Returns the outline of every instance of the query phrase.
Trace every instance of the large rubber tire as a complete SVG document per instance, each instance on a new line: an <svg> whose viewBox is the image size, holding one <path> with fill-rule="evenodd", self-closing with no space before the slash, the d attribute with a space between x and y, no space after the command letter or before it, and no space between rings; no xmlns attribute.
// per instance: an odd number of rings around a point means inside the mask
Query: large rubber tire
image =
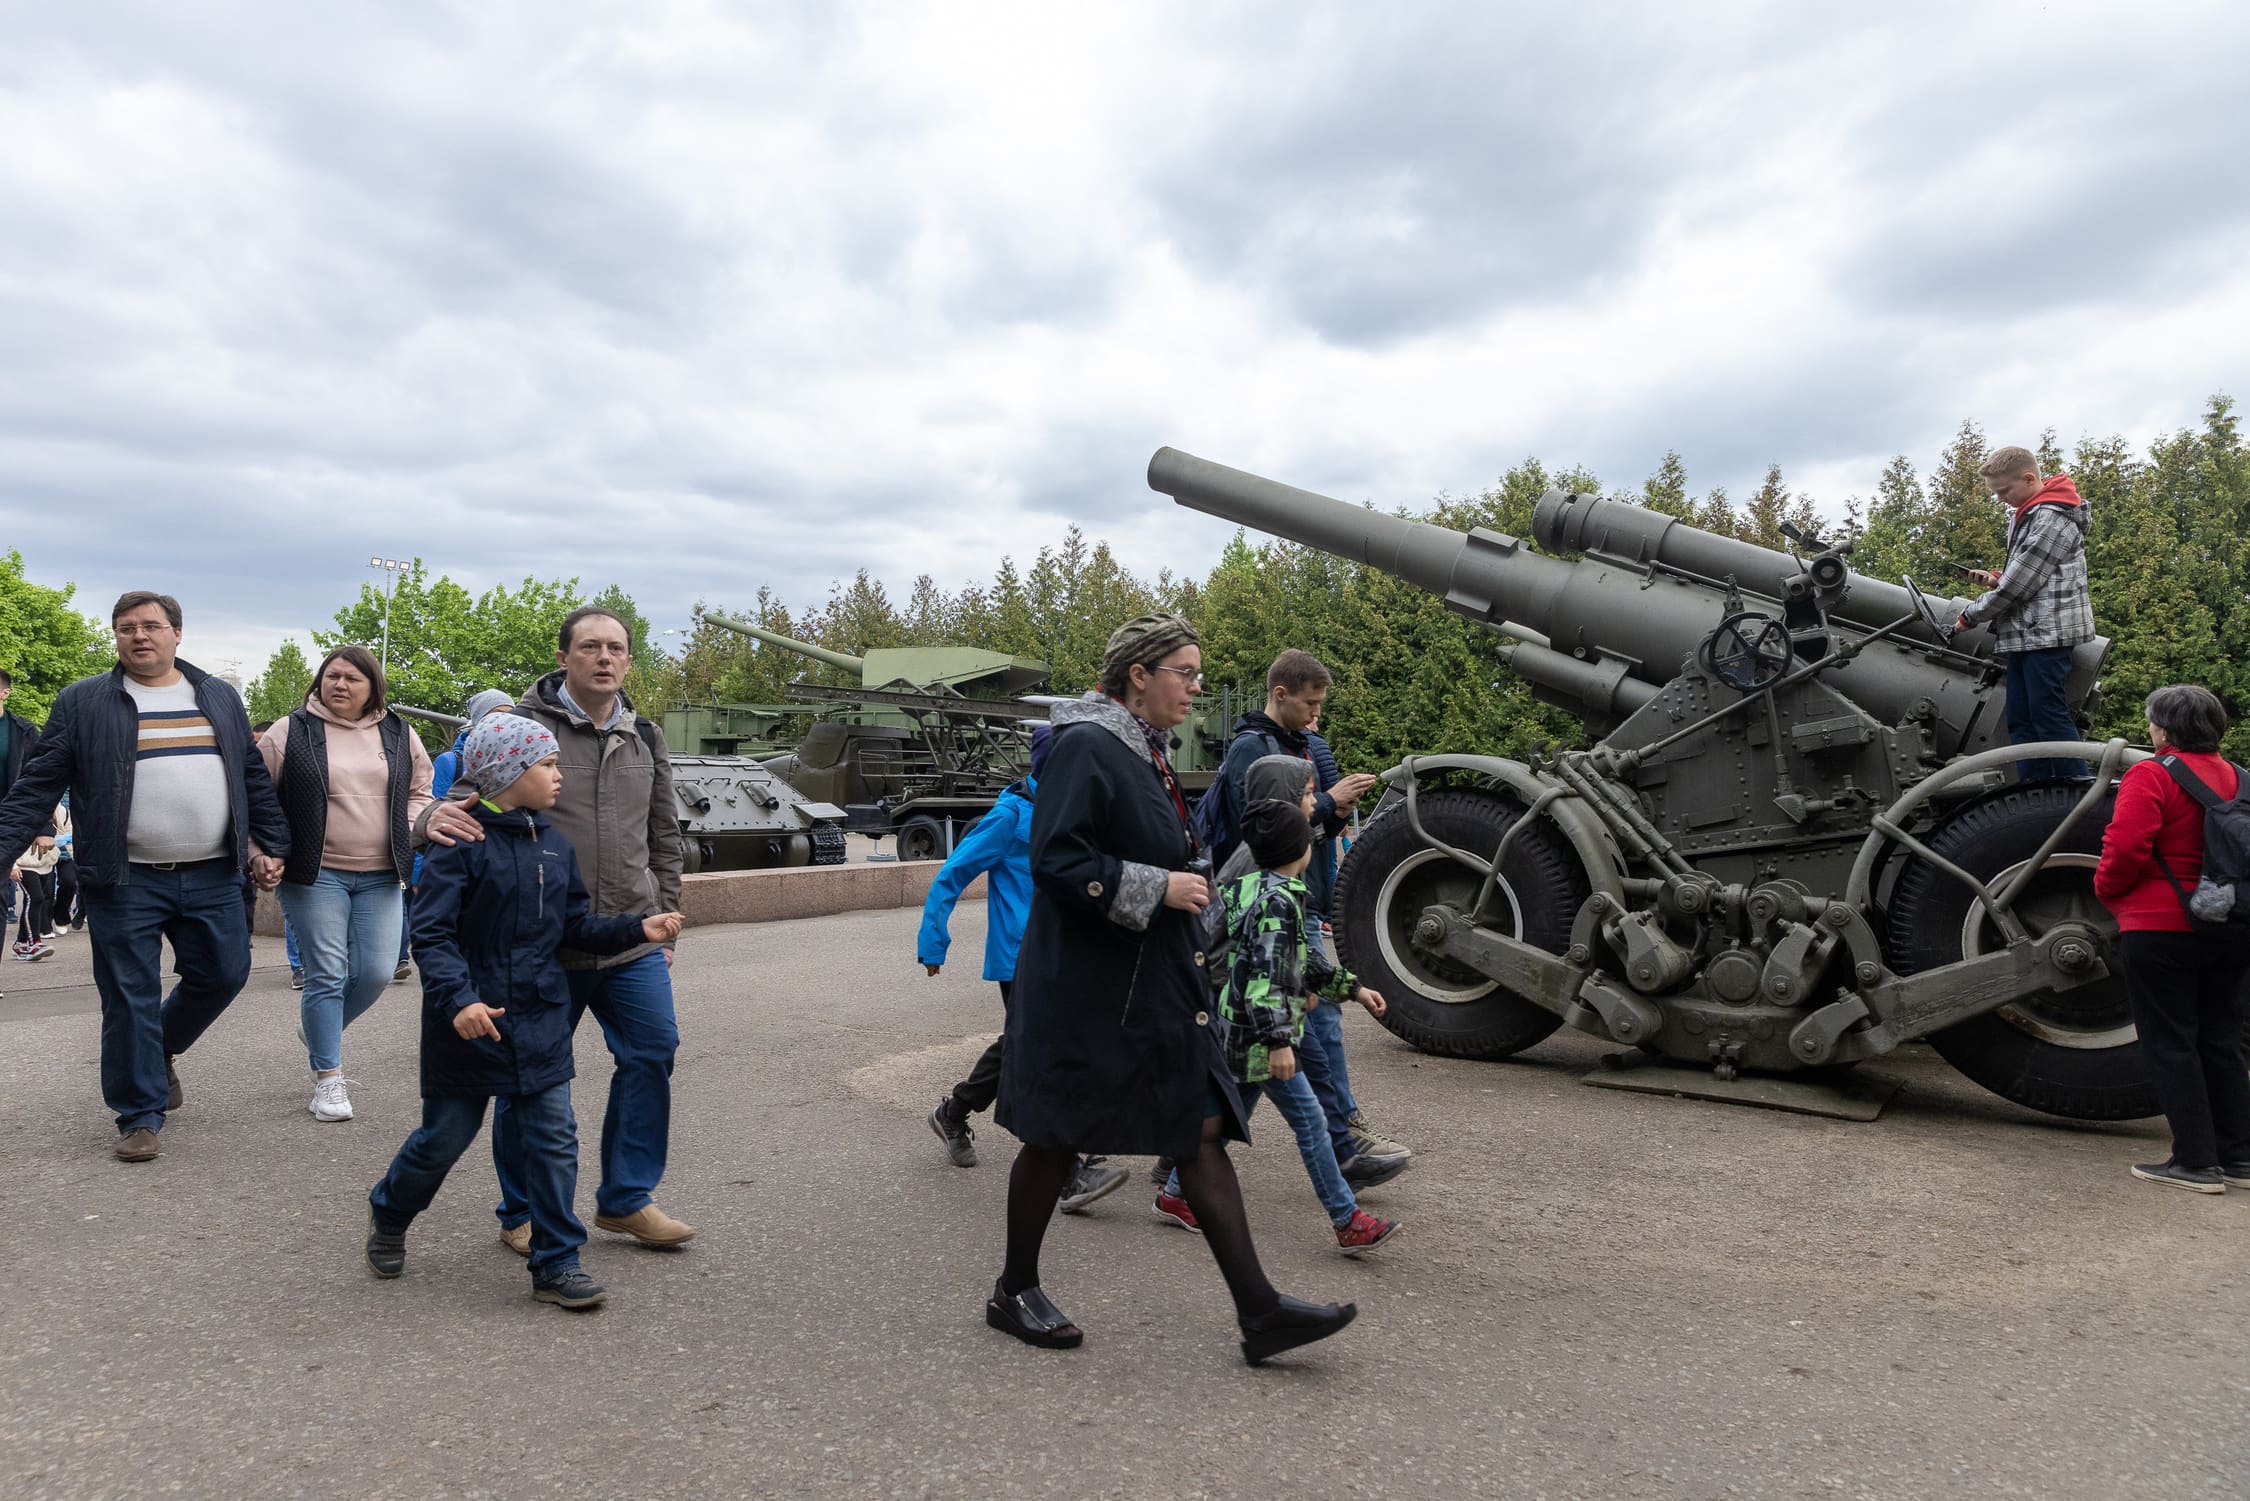
<svg viewBox="0 0 2250 1501"><path fill-rule="evenodd" d="M1976 1083L2022 1106L2073 1119L2103 1121L2136 1119L2158 1114L2113 945L2110 978L2065 992L2042 991L1939 1032L1928 1039L1941 1056ZM1901 871L1887 908L1886 947L1893 968L1907 974L1937 968L1999 945L1989 920L1970 924L1973 896L1964 885L1921 860L1909 858ZM2026 861L2079 800L2077 788L2049 783L2013 788L1964 808L1926 840L1931 849L1984 881ZM2033 934L2066 916L2093 920L2111 933L2115 925L2092 894L2092 875L2110 810L2105 805L2078 825L2016 908Z"/></svg>
<svg viewBox="0 0 2250 1501"><path fill-rule="evenodd" d="M946 856L944 827L938 820L927 815L917 815L900 824L896 836L896 847L899 860L905 862L941 860Z"/></svg>
<svg viewBox="0 0 2250 1501"><path fill-rule="evenodd" d="M1418 841L1401 807L1392 807L1365 825L1345 864L1336 893L1338 944L1343 962L1387 999L1385 1027L1420 1050L1448 1056L1487 1059L1509 1056L1546 1038L1560 1025L1560 1017L1458 964L1415 950L1410 935L1424 907L1444 900L1466 910L1476 898L1481 877ZM1566 840L1544 820L1517 837L1501 870L1503 896L1515 906L1515 935L1552 952L1567 950L1571 925L1590 888L1584 872ZM1524 810L1514 799L1473 791L1439 791L1420 796L1416 808L1428 833L1459 849L1487 857Z"/></svg>

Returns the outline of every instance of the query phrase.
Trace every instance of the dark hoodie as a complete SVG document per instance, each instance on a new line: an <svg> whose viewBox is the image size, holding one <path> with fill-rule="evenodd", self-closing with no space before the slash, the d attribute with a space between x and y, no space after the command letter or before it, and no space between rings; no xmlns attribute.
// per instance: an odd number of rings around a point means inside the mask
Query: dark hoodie
<svg viewBox="0 0 2250 1501"><path fill-rule="evenodd" d="M1312 863L1305 875L1308 911L1319 917L1329 917L1337 862L1333 841L1349 820L1339 812L1328 790L1335 782L1313 757L1306 732L1286 730L1259 709L1240 717L1218 776L1203 798L1209 809L1199 808L1198 822L1216 869L1223 868L1239 839L1240 815L1245 804L1244 789L1251 765L1268 754L1287 754L1314 762L1315 788L1313 827L1316 842Z"/></svg>

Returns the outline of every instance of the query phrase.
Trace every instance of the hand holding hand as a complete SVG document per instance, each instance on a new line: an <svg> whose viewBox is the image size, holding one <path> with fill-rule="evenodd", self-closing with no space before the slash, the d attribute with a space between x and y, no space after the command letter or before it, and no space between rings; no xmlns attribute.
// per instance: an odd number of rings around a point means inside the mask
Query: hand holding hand
<svg viewBox="0 0 2250 1501"><path fill-rule="evenodd" d="M1292 1047L1279 1047L1269 1051L1269 1066L1272 1079L1285 1082L1294 1077L1297 1071L1297 1061Z"/></svg>
<svg viewBox="0 0 2250 1501"><path fill-rule="evenodd" d="M250 876L253 884L261 891L273 891L280 885L285 863L277 857L261 854L250 857Z"/></svg>
<svg viewBox="0 0 2250 1501"><path fill-rule="evenodd" d="M1174 909L1192 913L1200 911L1210 903L1211 898L1209 885L1203 875L1176 870L1168 875L1163 905Z"/></svg>
<svg viewBox="0 0 2250 1501"><path fill-rule="evenodd" d="M423 831L430 843L451 847L460 842L480 842L484 837L484 828L465 804L448 802L438 805L429 816Z"/></svg>
<svg viewBox="0 0 2250 1501"><path fill-rule="evenodd" d="M1381 993L1365 986L1360 986L1354 992L1353 999L1364 1007L1372 1017L1379 1019L1386 1015L1387 1003Z"/></svg>
<svg viewBox="0 0 2250 1501"><path fill-rule="evenodd" d="M1380 779L1373 774L1355 773L1341 778L1329 791L1329 795L1336 808L1343 809L1353 807L1365 794L1376 786Z"/></svg>
<svg viewBox="0 0 2250 1501"><path fill-rule="evenodd" d="M501 1035L493 1019L505 1014L505 1008L491 1008L480 1002L472 1002L455 1013L453 1024L458 1035L467 1040L482 1038L497 1041L501 1039Z"/></svg>
<svg viewBox="0 0 2250 1501"><path fill-rule="evenodd" d="M648 941L662 944L673 942L684 926L684 916L676 911L645 917L642 926L644 936Z"/></svg>

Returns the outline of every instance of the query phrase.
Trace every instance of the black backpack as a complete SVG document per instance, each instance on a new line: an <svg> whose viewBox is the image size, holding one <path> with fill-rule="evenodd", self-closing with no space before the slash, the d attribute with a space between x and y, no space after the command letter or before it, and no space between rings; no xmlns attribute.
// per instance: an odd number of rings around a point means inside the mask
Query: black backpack
<svg viewBox="0 0 2250 1501"><path fill-rule="evenodd" d="M2159 755L2158 762L2204 810L2203 836L2204 854L2200 880L2192 893L2182 886L2160 852L2155 857L2168 883L2172 885L2199 932L2250 939L2250 776L2237 767L2238 789L2234 798L2222 798L2174 754Z"/></svg>
<svg viewBox="0 0 2250 1501"><path fill-rule="evenodd" d="M1214 873L1225 861L1239 839L1239 829L1233 826L1229 813L1238 818L1241 811L1223 808L1219 792L1223 779L1223 772L1197 802L1191 822L1191 827L1199 844L1211 857ZM1273 733L1263 730L1251 730L1244 732L1257 734L1267 747L1265 754L1292 754Z"/></svg>

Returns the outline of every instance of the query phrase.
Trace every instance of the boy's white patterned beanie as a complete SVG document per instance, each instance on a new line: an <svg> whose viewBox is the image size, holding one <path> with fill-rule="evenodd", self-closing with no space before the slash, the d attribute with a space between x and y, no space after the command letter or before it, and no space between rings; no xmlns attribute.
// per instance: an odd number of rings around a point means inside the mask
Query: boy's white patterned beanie
<svg viewBox="0 0 2250 1501"><path fill-rule="evenodd" d="M493 714L477 722L470 730L462 752L461 776L482 793L491 796L505 790L528 768L558 753L559 745L552 731L537 721L513 714Z"/></svg>

